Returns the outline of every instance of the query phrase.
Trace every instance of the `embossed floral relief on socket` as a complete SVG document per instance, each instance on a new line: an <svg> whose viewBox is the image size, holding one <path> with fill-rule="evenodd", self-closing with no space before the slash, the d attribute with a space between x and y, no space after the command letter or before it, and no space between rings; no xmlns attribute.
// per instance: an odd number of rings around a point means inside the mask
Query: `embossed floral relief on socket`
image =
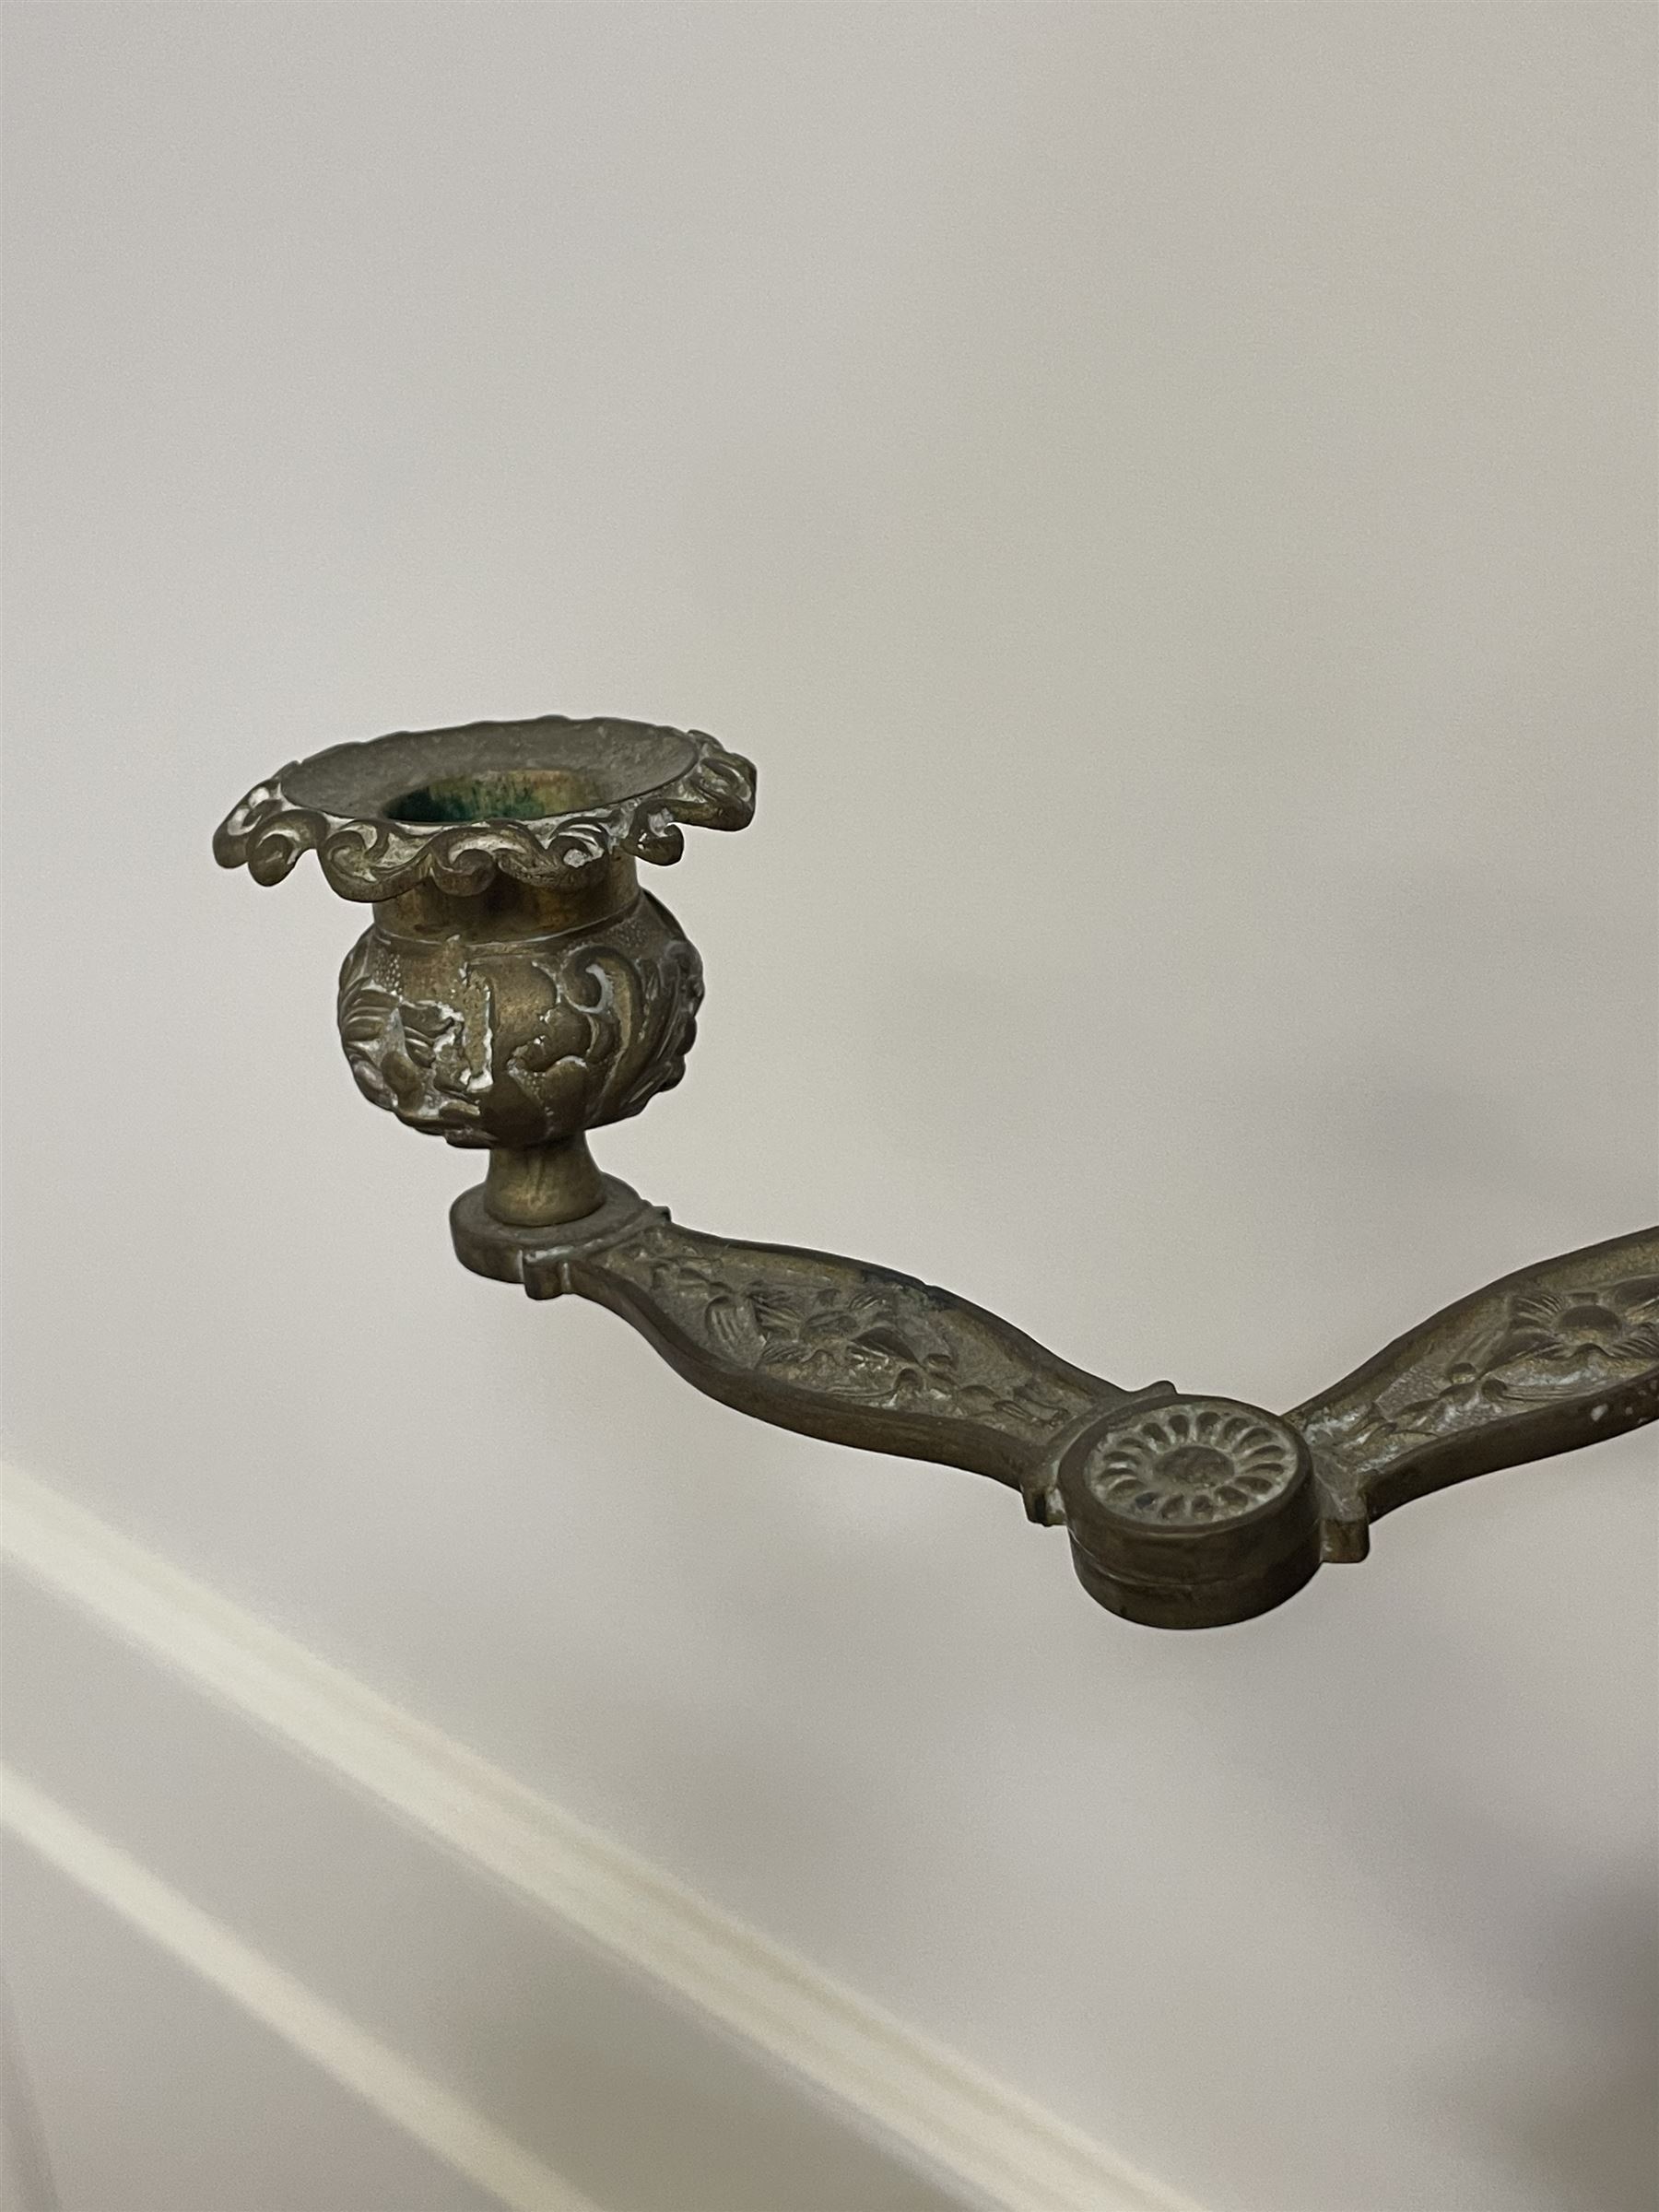
<svg viewBox="0 0 1659 2212"><path fill-rule="evenodd" d="M638 1113L650 1098L681 1080L703 992L701 961L670 913L646 893L623 913L596 927L482 947L462 934L426 939L397 935L376 923L348 954L340 979L337 1022L347 1059L362 1094L414 1128L465 1145L540 1146Z"/></svg>

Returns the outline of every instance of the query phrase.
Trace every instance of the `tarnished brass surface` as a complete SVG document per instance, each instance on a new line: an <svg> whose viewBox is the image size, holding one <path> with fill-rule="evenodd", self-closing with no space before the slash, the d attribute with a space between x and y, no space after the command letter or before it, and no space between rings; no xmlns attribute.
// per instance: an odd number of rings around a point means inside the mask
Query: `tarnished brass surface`
<svg viewBox="0 0 1659 2212"><path fill-rule="evenodd" d="M486 1178L451 1208L454 1249L467 1267L544 1298L582 1295L624 1316L699 1390L739 1410L834 1442L965 1466L1018 1488L1034 1521L1065 1526L1082 1584L1107 1609L1154 1627L1208 1627L1254 1617L1293 1595L1324 1562L1363 1559L1370 1522L1412 1499L1473 1476L1575 1448L1659 1417L1659 1229L1639 1232L1514 1273L1436 1314L1319 1396L1283 1415L1159 1382L1133 1391L1072 1367L996 1316L911 1277L838 1255L722 1239L688 1230L594 1166L585 1132L631 1114L681 1078L702 994L701 962L671 914L638 885L636 863L677 860L685 824L741 829L753 815L754 770L707 735L625 722L548 718L400 735L330 748L254 787L216 835L217 858L271 884L313 848L334 889L375 910L340 977L339 1033L359 1088L411 1126L488 1153Z"/></svg>
<svg viewBox="0 0 1659 2212"><path fill-rule="evenodd" d="M636 863L677 860L685 824L739 829L753 816L754 770L707 735L625 722L547 717L518 724L483 724L340 746L285 768L241 800L215 837L216 857L267 884L283 879L305 850L316 850L328 883L346 899L373 901L374 920L345 959L336 1015L347 1058L362 1093L411 1126L459 1146L491 1148L484 1204L504 1225L549 1225L580 1218L601 1204L602 1185L585 1147L585 1131L629 1116L682 1076L702 994L701 963L671 913L638 884Z"/></svg>
<svg viewBox="0 0 1659 2212"><path fill-rule="evenodd" d="M1659 1417L1659 1230L1647 1229L1517 1271L1442 1310L1288 1416L1309 1441L1325 1496L1325 1557L1335 1559L1363 1558L1369 1524L1413 1499L1488 1471L1559 1453L1643 1424Z"/></svg>

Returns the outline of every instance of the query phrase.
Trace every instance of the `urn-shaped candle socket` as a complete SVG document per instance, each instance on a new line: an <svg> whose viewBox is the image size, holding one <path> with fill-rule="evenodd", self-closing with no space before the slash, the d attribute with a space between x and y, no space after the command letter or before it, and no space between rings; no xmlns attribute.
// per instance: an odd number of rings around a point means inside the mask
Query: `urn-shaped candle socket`
<svg viewBox="0 0 1659 2212"><path fill-rule="evenodd" d="M413 1128L492 1152L481 1203L494 1219L519 1228L563 1224L597 1211L606 1189L586 1151L585 1132L632 1114L683 1075L703 989L700 958L667 909L638 885L636 863L677 860L685 824L739 829L753 817L754 769L705 735L633 723L550 718L394 735L333 748L284 769L234 808L216 838L217 857L273 884L314 848L330 886L345 899L373 903L374 920L345 959L336 1007L341 1041L359 1089Z"/></svg>

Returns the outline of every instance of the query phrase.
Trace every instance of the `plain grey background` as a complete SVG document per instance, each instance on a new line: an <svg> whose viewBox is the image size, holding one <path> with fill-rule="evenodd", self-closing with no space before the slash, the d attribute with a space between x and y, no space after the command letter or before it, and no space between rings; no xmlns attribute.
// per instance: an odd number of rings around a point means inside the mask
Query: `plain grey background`
<svg viewBox="0 0 1659 2212"><path fill-rule="evenodd" d="M697 1399L604 1313L532 1306L454 1266L443 1211L467 1167L358 1101L331 1033L334 970L359 924L307 865L276 894L212 868L211 828L246 785L297 752L383 729L559 710L700 724L759 761L759 817L741 839L698 839L663 889L704 951L710 1006L685 1087L598 1146L605 1163L706 1227L867 1253L952 1285L1105 1372L1289 1405L1465 1288L1652 1215L1654 1042L1653 11L1614 6L15 6L7 10L7 1453L1220 2212L1608 2212L1647 2201L1654 2032L1655 1508L1651 1442L1638 1436L1418 1505L1278 1615L1191 1640L1129 1629L1083 1599L1064 1552L993 1485L771 1434Z"/></svg>

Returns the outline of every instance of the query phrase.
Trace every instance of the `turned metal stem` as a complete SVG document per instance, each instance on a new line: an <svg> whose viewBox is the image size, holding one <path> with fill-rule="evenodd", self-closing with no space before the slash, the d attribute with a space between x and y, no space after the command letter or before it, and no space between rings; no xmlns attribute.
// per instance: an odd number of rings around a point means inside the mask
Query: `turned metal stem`
<svg viewBox="0 0 1659 2212"><path fill-rule="evenodd" d="M594 1213L605 1200L604 1186L583 1135L544 1146L523 1148L497 1147L488 1153L484 1204L493 1218L513 1227L537 1227L571 1223Z"/></svg>

